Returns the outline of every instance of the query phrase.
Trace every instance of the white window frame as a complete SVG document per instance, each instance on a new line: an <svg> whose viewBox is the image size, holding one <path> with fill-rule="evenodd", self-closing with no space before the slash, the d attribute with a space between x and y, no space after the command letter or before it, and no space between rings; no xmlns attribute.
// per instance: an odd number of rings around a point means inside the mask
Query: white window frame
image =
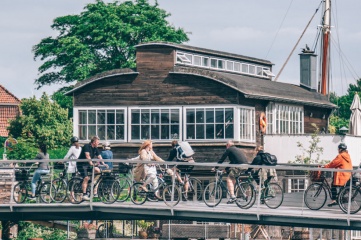
<svg viewBox="0 0 361 240"><path fill-rule="evenodd" d="M270 102L266 108L267 128L266 133L273 134L304 134L304 107L297 105L289 105Z"/></svg>
<svg viewBox="0 0 361 240"><path fill-rule="evenodd" d="M150 107L140 106L129 106L128 109L127 127L128 133L128 142L141 142L145 140L143 139L132 139L132 134L131 130L132 126L132 118L131 120L132 114L132 110L165 110L163 109L170 110L178 110L179 112L179 134L178 138L160 139L152 139L153 142L163 142L170 141L173 139L179 140L182 135L182 107L180 106L154 106ZM159 123L159 126L161 126L161 123Z"/></svg>
<svg viewBox="0 0 361 240"><path fill-rule="evenodd" d="M94 107L74 107L73 112L73 122L74 120L73 128L73 132L74 136L79 136L79 128L81 124L79 122L79 111L87 111L92 110L90 111L105 110L122 110L124 115L124 123L122 124L114 124L117 125L124 125L124 138L123 140L117 139L113 140L105 139L99 139L102 140L106 140L110 142L127 142L127 107L105 107L98 106ZM79 141L86 141L90 139L94 136L89 136L88 129L87 131L87 135L85 140L83 139ZM98 126L97 120L97 116L96 119L96 124L94 125ZM89 125L88 121L88 117L86 125L88 126ZM96 131L97 131L97 127L96 127ZM108 125L106 124L105 124L103 125Z"/></svg>
<svg viewBox="0 0 361 240"><path fill-rule="evenodd" d="M239 140L238 138L239 141L250 142L255 142L256 140L256 125L255 112L256 112L254 107L240 106L238 107L237 108L238 112L237 116L238 116L239 129L238 130L239 136L238 134ZM247 135L251 136L249 137L251 138L244 138L241 133L242 131L242 127L240 126L244 123L241 123L241 116L243 111L251 111L251 113L246 117L248 117L248 121L252 124L247 123L245 124L247 129L246 128Z"/></svg>
<svg viewBox="0 0 361 240"><path fill-rule="evenodd" d="M298 177L300 178L295 177L291 177L287 179L287 183L288 187L287 189L287 193L300 192L302 192L306 190L308 186L308 178L306 177ZM300 182L301 180L304 181L304 188L300 188ZM292 181L296 181L296 188L292 188Z"/></svg>

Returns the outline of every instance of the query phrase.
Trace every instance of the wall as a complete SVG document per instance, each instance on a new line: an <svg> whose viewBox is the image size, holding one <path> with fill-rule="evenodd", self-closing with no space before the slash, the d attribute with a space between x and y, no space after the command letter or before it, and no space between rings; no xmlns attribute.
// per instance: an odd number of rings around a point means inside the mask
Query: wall
<svg viewBox="0 0 361 240"><path fill-rule="evenodd" d="M302 143L305 148L308 149L310 144L311 139L311 135L264 135L264 145L265 151L269 152L277 156L278 160L278 163L286 163L291 160L291 162L295 160L296 155L302 155L302 151L297 146L297 142ZM327 160L329 161L334 159L338 153L337 148L338 144L341 142L342 138L340 135L335 135L321 134L320 136L319 134L320 140L319 146L324 148L323 153L320 158L320 160ZM353 166L358 166L361 162L361 137L346 135L343 139L347 146L352 160Z"/></svg>

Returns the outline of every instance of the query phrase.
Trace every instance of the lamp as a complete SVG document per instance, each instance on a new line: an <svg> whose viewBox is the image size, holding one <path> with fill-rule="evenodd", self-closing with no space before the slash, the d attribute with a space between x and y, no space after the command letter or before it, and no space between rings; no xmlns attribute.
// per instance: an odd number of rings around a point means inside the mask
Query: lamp
<svg viewBox="0 0 361 240"><path fill-rule="evenodd" d="M348 133L349 129L346 127L344 126L340 128L339 131L339 132L341 136L341 142L344 142L345 135Z"/></svg>

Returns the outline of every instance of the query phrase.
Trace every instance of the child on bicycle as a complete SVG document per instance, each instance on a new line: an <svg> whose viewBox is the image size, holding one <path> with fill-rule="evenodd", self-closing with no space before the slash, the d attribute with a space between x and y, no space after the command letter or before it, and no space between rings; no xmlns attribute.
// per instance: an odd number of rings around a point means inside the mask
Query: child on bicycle
<svg viewBox="0 0 361 240"><path fill-rule="evenodd" d="M49 159L49 155L47 152L47 148L45 144L40 144L39 147L39 152L35 158L35 159L39 160L39 162L35 164L39 164L38 168L34 173L31 183L31 186L32 194L30 197L30 199L35 199L36 185L37 181L40 179L41 175L42 174L46 173L47 175L50 171L48 162L44 162L40 160L47 160Z"/></svg>

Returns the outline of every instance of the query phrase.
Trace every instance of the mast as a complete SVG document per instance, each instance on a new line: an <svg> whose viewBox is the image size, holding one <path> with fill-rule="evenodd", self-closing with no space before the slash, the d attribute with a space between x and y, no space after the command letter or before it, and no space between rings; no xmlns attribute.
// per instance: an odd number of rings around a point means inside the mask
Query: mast
<svg viewBox="0 0 361 240"><path fill-rule="evenodd" d="M327 91L329 84L328 80L329 58L329 44L331 20L330 17L331 4L331 0L324 0L324 12L322 29L323 33L322 38L322 46L321 77L321 94L325 95L329 93Z"/></svg>

